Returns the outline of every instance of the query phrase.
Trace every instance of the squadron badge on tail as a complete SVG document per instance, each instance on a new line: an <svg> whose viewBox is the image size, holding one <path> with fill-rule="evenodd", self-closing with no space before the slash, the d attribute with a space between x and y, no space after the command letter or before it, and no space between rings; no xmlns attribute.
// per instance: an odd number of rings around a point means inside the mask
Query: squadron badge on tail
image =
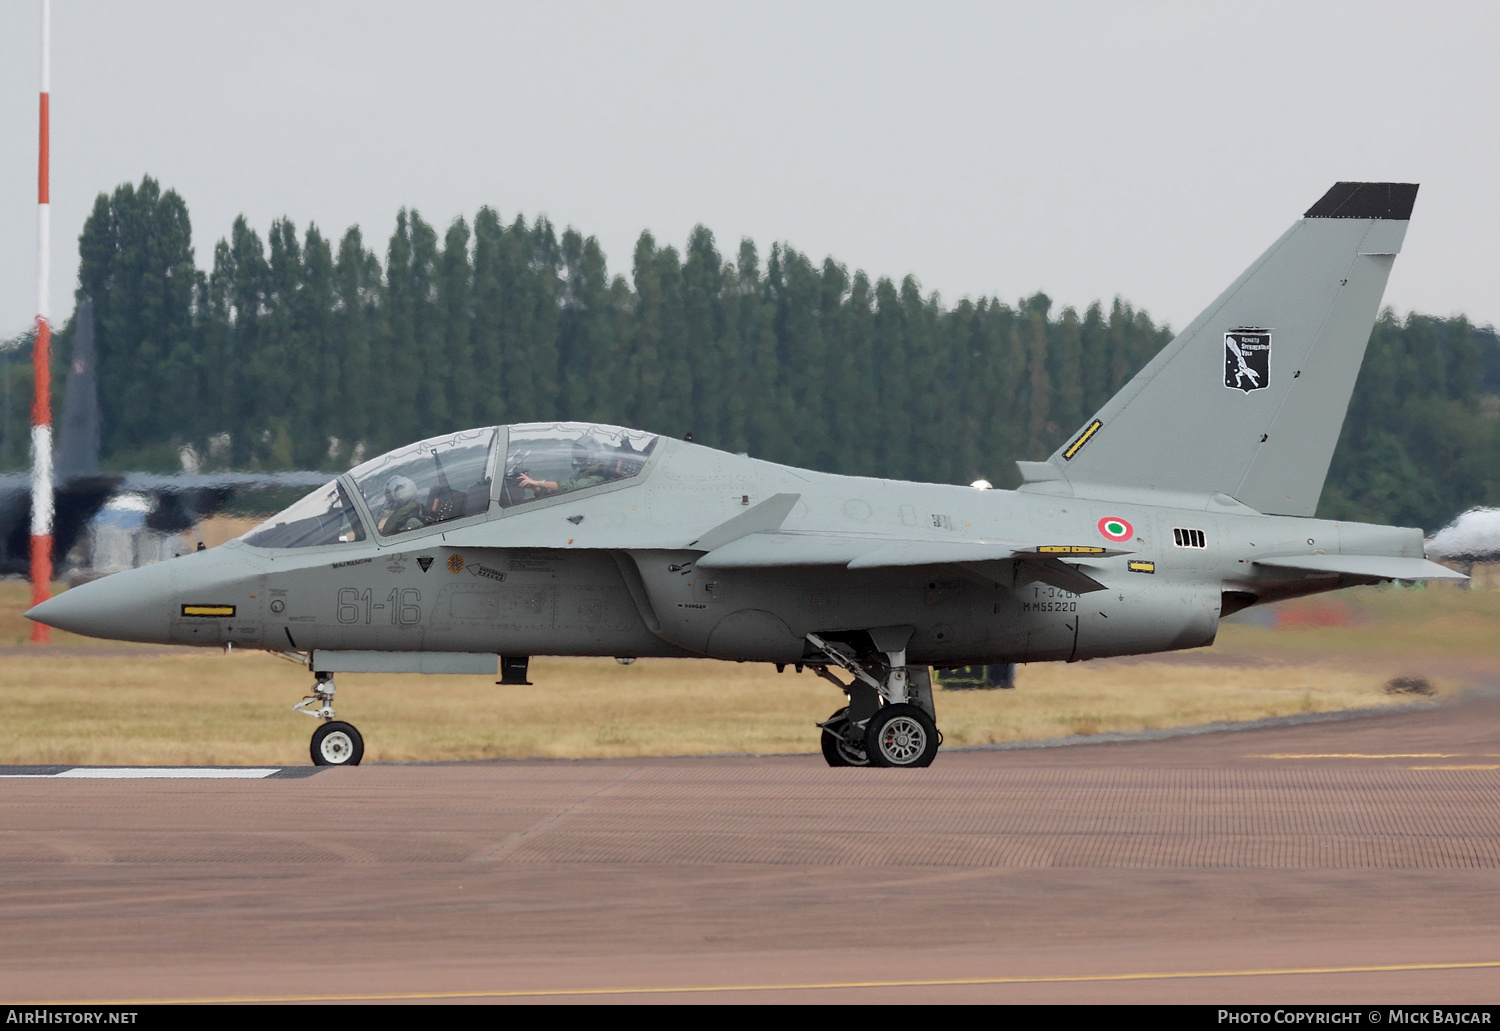
<svg viewBox="0 0 1500 1031"><path fill-rule="evenodd" d="M1225 373L1224 384L1227 388L1238 389L1246 393L1267 387L1269 380L1269 364L1271 345L1271 331L1255 329L1238 329L1224 334L1225 352Z"/></svg>

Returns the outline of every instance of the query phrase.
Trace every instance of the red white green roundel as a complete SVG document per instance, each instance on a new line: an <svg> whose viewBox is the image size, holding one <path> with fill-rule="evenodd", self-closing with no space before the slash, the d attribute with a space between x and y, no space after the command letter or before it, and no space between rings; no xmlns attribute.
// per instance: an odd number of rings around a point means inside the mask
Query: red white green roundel
<svg viewBox="0 0 1500 1031"><path fill-rule="evenodd" d="M1124 542L1130 540L1133 535L1133 526L1125 519L1114 517L1106 517L1099 520L1097 525L1099 533L1107 539L1113 542Z"/></svg>

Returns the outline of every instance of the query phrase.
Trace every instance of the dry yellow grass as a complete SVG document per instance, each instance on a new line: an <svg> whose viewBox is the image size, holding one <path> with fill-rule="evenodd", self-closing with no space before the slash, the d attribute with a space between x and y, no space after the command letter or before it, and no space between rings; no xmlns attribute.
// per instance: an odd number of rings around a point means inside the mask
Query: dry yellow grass
<svg viewBox="0 0 1500 1031"><path fill-rule="evenodd" d="M200 521L195 529L183 535L185 539L190 539L194 547L200 541L210 548L217 546L246 533L265 520L260 517L249 517L216 515Z"/></svg>
<svg viewBox="0 0 1500 1031"><path fill-rule="evenodd" d="M532 661L533 687L499 686L484 677L344 674L337 697L340 714L361 727L371 761L540 756L557 757L805 752L817 746L815 724L843 703L835 689L809 672L777 674L770 667L699 660L642 660L626 668L610 660L538 658ZM287 763L304 761L314 721L289 710L311 681L296 665L257 653L191 653L129 657L82 653L5 655L0 697L0 763ZM1265 668L1102 662L1076 665L1042 664L1021 669L1016 691L939 692L937 703L948 745L958 745L1166 727L1392 703L1378 674L1323 667Z"/></svg>
<svg viewBox="0 0 1500 1031"><path fill-rule="evenodd" d="M1409 699L1384 693L1384 683L1397 672L1427 673L1443 694L1463 687L1464 672L1444 674L1444 659L1457 653L1481 664L1500 653L1500 644L1484 632L1500 611L1497 593L1348 592L1356 625L1295 630L1226 625L1216 648L1195 654L1203 660L1116 660L1021 667L1016 691L939 692L939 718L949 746L1192 725L1398 703ZM694 660L642 660L626 668L610 660L536 658L532 664L533 687L502 687L483 677L348 675L340 677L338 710L365 733L368 761L540 756L568 757L810 751L818 745L814 725L843 703L835 689L810 673L777 675L770 666ZM312 680L305 670L269 655L123 646L57 634L53 650L11 646L0 655L0 763L306 763L307 739L316 723L290 710ZM0 584L0 642L24 641L26 584Z"/></svg>

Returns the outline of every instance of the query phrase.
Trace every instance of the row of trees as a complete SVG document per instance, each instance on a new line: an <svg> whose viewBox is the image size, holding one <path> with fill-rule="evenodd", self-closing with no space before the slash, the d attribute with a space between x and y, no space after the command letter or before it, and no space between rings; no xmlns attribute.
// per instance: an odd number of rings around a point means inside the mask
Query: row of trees
<svg viewBox="0 0 1500 1031"><path fill-rule="evenodd" d="M78 296L94 298L105 458L115 467L172 465L184 443L222 465L244 468L345 467L355 458L455 427L571 418L631 425L769 459L837 472L954 482L985 476L1001 486L1015 483L1014 458L1044 458L1171 338L1170 330L1122 301L1057 311L1044 293L1011 305L990 297L946 306L912 279L879 281L777 244L763 257L748 239L728 258L701 226L680 251L641 234L628 278L610 274L597 241L570 228L559 234L546 219L505 221L490 207L439 232L415 211L401 211L381 257L355 226L336 241L280 219L263 239L240 217L216 247L209 272L195 266L187 206L148 177L99 197L81 235ZM1500 500L1500 483L1488 470L1500 439L1481 397L1500 376L1495 334L1462 321L1386 315L1380 320L1324 499L1325 514L1437 525L1468 504ZM58 353L65 358L72 326L59 333Z"/></svg>

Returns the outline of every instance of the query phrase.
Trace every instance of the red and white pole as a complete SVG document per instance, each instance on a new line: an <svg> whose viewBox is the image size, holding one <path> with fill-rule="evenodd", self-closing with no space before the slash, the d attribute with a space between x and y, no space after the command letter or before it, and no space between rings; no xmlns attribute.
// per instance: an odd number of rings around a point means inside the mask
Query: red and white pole
<svg viewBox="0 0 1500 1031"><path fill-rule="evenodd" d="M53 486L50 390L49 255L50 233L49 186L50 0L41 0L41 58L38 187L38 302L35 340L33 349L34 395L32 410L32 507L30 557L33 606L49 599L52 568ZM34 621L31 640L37 643L47 643L50 638L49 627Z"/></svg>

